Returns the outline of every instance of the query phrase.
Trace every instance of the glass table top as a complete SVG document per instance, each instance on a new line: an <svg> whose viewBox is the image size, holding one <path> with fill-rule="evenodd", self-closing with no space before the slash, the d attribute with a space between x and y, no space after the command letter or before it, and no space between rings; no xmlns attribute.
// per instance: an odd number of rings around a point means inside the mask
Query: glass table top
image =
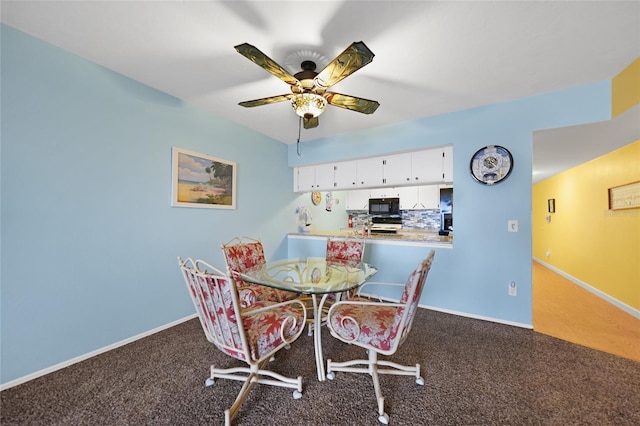
<svg viewBox="0 0 640 426"><path fill-rule="evenodd" d="M350 264L331 262L327 262L325 258L319 257L307 257L278 260L270 262L258 267L239 274L242 280L252 283L304 294L321 294L341 292L350 290L359 287L378 271L374 266L364 263L354 263Z"/></svg>

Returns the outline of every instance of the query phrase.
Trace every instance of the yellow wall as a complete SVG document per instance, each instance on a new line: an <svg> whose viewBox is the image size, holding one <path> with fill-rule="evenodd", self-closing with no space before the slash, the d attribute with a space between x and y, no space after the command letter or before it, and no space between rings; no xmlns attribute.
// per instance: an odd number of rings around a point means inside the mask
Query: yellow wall
<svg viewBox="0 0 640 426"><path fill-rule="evenodd" d="M640 103L640 57L639 57L615 77L612 79L612 119L632 107Z"/></svg>
<svg viewBox="0 0 640 426"><path fill-rule="evenodd" d="M533 188L533 256L597 289L632 308L640 310L640 209L608 210L608 188L640 180L640 139L624 147L538 183ZM556 213L547 213L547 199L555 198ZM552 216L550 222L545 221L548 215Z"/></svg>
<svg viewBox="0 0 640 426"><path fill-rule="evenodd" d="M545 180L533 186L532 218L533 240L533 256L619 301L640 311L640 209L608 210L608 188L640 181L640 139L612 152ZM612 118L640 103L640 56L612 79ZM547 213L548 199L555 199L556 213Z"/></svg>

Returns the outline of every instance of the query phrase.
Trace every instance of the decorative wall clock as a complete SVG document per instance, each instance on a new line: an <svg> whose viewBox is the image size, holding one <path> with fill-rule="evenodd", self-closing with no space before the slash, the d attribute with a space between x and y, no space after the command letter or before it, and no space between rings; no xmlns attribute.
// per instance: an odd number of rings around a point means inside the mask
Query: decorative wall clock
<svg viewBox="0 0 640 426"><path fill-rule="evenodd" d="M483 184L488 185L493 185L507 178L513 169L514 161L510 152L504 147L496 145L490 145L478 150L472 157L470 163L470 172L474 179Z"/></svg>
<svg viewBox="0 0 640 426"><path fill-rule="evenodd" d="M314 205L318 205L321 202L322 198L321 193L319 192L312 192L311 197L312 202Z"/></svg>

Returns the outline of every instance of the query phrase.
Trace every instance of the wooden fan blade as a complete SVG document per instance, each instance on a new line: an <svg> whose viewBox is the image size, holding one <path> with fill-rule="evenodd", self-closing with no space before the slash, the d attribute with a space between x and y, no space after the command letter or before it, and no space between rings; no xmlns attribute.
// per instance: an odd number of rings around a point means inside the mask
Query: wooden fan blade
<svg viewBox="0 0 640 426"><path fill-rule="evenodd" d="M334 106L366 114L372 114L379 107L379 103L377 101L364 99L333 92L326 92L324 97L326 98L328 103Z"/></svg>
<svg viewBox="0 0 640 426"><path fill-rule="evenodd" d="M325 88L332 86L372 61L374 55L362 41L358 42L354 42L330 63L315 77L314 81L316 85Z"/></svg>
<svg viewBox="0 0 640 426"><path fill-rule="evenodd" d="M300 85L299 81L282 67L255 47L247 43L238 45L234 47L238 52L276 77L288 84L294 86Z"/></svg>
<svg viewBox="0 0 640 426"><path fill-rule="evenodd" d="M292 97L292 94L287 94L285 95L280 95L264 98L247 101L241 102L240 101L239 105L245 107L253 107L275 103L288 100Z"/></svg>
<svg viewBox="0 0 640 426"><path fill-rule="evenodd" d="M308 129L316 127L319 125L319 121L318 117L314 117L308 118L304 117L303 120L303 128Z"/></svg>

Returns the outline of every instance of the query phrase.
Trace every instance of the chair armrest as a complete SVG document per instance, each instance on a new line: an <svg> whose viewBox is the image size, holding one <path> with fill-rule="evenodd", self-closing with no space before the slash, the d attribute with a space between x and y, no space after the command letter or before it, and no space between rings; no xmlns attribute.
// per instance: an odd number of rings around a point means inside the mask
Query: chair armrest
<svg viewBox="0 0 640 426"><path fill-rule="evenodd" d="M405 284L397 283L376 282L374 281L367 281L359 287L357 291L357 295L360 295L363 288L364 288L368 285L372 285L384 287L389 288L396 287L400 287L404 288ZM377 294L373 294L372 296L377 297L379 301L383 301L382 300Z"/></svg>
<svg viewBox="0 0 640 426"><path fill-rule="evenodd" d="M354 305L375 306L393 307L397 308L405 306L405 304L393 302L382 302L374 301L352 300L348 300L344 301L336 302L330 306L329 314L333 308L340 305Z"/></svg>
<svg viewBox="0 0 640 426"><path fill-rule="evenodd" d="M286 344L290 344L300 336L305 327L307 313L305 305L300 300L291 300L279 303L267 302L263 302L268 304L254 309L249 308L242 311L241 316L244 318L263 313L267 313L274 311L281 314L278 325L281 340ZM284 311L282 308L286 308Z"/></svg>

